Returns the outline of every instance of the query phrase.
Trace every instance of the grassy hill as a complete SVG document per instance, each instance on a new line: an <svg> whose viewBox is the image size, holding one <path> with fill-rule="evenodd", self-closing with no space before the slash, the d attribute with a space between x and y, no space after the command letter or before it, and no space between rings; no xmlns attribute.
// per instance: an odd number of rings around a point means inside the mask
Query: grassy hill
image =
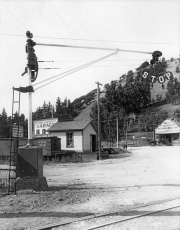
<svg viewBox="0 0 180 230"><path fill-rule="evenodd" d="M91 109L95 102L97 97L97 89L94 89L87 94L76 99L73 102L74 107L75 107L78 114L74 120L89 119L90 117ZM162 99L164 99L167 91L167 81L168 83L167 79L164 84L165 88L163 89L162 90L162 85L158 83L159 82L154 83L153 87L151 90L151 99L156 99L156 96L159 95L159 96L162 95ZM179 82L180 80L180 72L178 73L176 73L176 67L179 66L180 68L180 59L178 58L171 61L172 60L167 60L167 69L165 70L172 72L174 78L177 78ZM158 113L159 112L163 111L161 110L166 110L168 114L169 117L172 117L174 113L175 110L180 107L180 105L176 105L167 104L160 106L159 106L155 108L154 107L151 109ZM105 95L102 92L101 96Z"/></svg>
<svg viewBox="0 0 180 230"><path fill-rule="evenodd" d="M85 95L80 97L76 99L72 102L73 106L76 110L76 111L78 115L73 119L75 120L90 119L90 115L91 109L96 100L97 94L97 89L95 89L91 91Z"/></svg>
<svg viewBox="0 0 180 230"><path fill-rule="evenodd" d="M93 102L80 111L77 117L74 118L74 120L79 121L80 120L87 119L91 119L90 115L92 106L93 106L95 101Z"/></svg>
<svg viewBox="0 0 180 230"><path fill-rule="evenodd" d="M180 104L174 105L170 104L166 104L161 106L160 106L156 108L156 111L159 112L163 110L166 110L168 114L168 117L171 118L172 118L174 113L176 109L180 108Z"/></svg>

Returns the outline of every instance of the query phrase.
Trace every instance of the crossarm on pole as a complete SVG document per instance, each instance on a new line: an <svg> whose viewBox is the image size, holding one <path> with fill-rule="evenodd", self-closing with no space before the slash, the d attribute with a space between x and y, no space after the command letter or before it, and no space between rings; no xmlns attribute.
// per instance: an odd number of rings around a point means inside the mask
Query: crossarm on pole
<svg viewBox="0 0 180 230"><path fill-rule="evenodd" d="M106 48L96 47L80 46L65 45L61 44L48 44L40 43L36 43L36 45L43 46L52 46L56 47L69 48L74 48L89 49L103 50L112 51L117 51L126 52L137 53L152 54L152 52L142 51L130 50L115 48Z"/></svg>

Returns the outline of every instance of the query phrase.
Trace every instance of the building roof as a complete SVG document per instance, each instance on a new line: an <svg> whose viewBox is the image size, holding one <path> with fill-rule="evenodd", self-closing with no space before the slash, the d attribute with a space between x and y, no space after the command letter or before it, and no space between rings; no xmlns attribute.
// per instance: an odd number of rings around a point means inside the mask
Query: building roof
<svg viewBox="0 0 180 230"><path fill-rule="evenodd" d="M58 122L53 125L47 130L48 132L61 131L79 130L83 130L91 123L91 119L83 119L85 120L77 121L70 121Z"/></svg>
<svg viewBox="0 0 180 230"><path fill-rule="evenodd" d="M155 129L156 134L167 134L180 133L180 127L173 121L168 119L166 120L159 126L157 127L159 128Z"/></svg>

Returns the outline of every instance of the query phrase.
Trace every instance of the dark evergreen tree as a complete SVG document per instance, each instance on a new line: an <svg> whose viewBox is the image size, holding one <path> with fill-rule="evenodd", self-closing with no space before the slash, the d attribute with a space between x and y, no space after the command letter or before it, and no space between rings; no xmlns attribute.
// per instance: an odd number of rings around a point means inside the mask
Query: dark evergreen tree
<svg viewBox="0 0 180 230"><path fill-rule="evenodd" d="M8 119L7 114L5 108L3 108L2 113L0 115L0 137L6 138L10 136L10 127L8 125Z"/></svg>
<svg viewBox="0 0 180 230"><path fill-rule="evenodd" d="M58 117L59 120L61 118L62 110L62 106L61 99L58 97L56 100L56 107L55 111L56 109L55 116Z"/></svg>

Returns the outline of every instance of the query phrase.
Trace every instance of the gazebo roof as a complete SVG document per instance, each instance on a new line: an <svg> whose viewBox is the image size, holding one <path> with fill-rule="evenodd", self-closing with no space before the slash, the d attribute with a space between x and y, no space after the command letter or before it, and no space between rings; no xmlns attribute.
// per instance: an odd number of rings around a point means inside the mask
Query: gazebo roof
<svg viewBox="0 0 180 230"><path fill-rule="evenodd" d="M155 133L158 134L167 134L180 133L180 127L173 121L168 119L166 120L162 123L162 124L157 127L157 129L155 129Z"/></svg>

